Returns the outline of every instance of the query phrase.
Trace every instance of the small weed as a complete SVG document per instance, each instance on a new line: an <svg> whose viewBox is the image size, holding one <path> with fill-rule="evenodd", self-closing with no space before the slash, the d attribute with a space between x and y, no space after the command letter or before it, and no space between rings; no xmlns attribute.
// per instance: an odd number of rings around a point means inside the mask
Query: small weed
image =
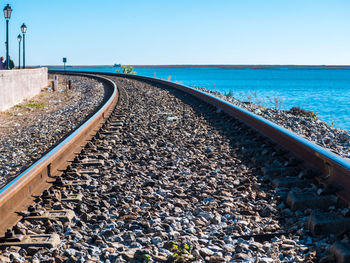
<svg viewBox="0 0 350 263"><path fill-rule="evenodd" d="M153 262L152 257L148 254L144 254L143 257L143 263L148 263Z"/></svg>
<svg viewBox="0 0 350 263"><path fill-rule="evenodd" d="M247 92L246 95L247 98L249 103L251 103L249 104L253 103L252 99L252 95L251 94Z"/></svg>
<svg viewBox="0 0 350 263"><path fill-rule="evenodd" d="M132 66L128 66L124 65L120 68L122 68L122 73L127 74L131 74L135 75L137 74L136 71L135 72ZM120 70L117 69L116 71L117 73L121 73Z"/></svg>
<svg viewBox="0 0 350 263"><path fill-rule="evenodd" d="M276 97L270 98L272 97L267 96L267 100L268 99L270 103L274 105L275 110L280 110L284 104L282 98Z"/></svg>
<svg viewBox="0 0 350 263"><path fill-rule="evenodd" d="M173 242L171 252L172 250L173 254L171 257L171 262L178 263L189 263L197 260L196 259L193 255L190 254L190 248L188 244L187 243L183 243L179 245L177 243Z"/></svg>
<svg viewBox="0 0 350 263"><path fill-rule="evenodd" d="M47 105L37 102L34 102L32 101L26 104L18 104L14 106L14 108L19 109L28 109L30 108L35 109L39 109L47 107Z"/></svg>
<svg viewBox="0 0 350 263"><path fill-rule="evenodd" d="M331 125L334 129L336 125L336 120L332 120L331 123Z"/></svg>
<svg viewBox="0 0 350 263"><path fill-rule="evenodd" d="M313 120L317 120L320 118L318 117L316 112L310 112L310 116Z"/></svg>
<svg viewBox="0 0 350 263"><path fill-rule="evenodd" d="M21 109L26 108L25 106L21 104L18 104L13 107Z"/></svg>
<svg viewBox="0 0 350 263"><path fill-rule="evenodd" d="M257 93L258 92L252 92L253 98L254 96L255 104L259 106L263 106L267 103L265 103L265 99L263 97L259 97Z"/></svg>
<svg viewBox="0 0 350 263"><path fill-rule="evenodd" d="M293 107L288 111L286 111L296 116L299 116L311 118L315 120L317 120L320 118L318 117L316 112L308 111L299 107Z"/></svg>
<svg viewBox="0 0 350 263"><path fill-rule="evenodd" d="M41 103L35 102L31 102L25 105L25 106L30 108L37 109L44 108L48 106L46 105Z"/></svg>
<svg viewBox="0 0 350 263"><path fill-rule="evenodd" d="M225 96L229 97L233 97L233 94L231 90L229 92L225 93Z"/></svg>
<svg viewBox="0 0 350 263"><path fill-rule="evenodd" d="M52 95L50 93L46 91L47 92L42 92L38 95L41 97L46 97Z"/></svg>

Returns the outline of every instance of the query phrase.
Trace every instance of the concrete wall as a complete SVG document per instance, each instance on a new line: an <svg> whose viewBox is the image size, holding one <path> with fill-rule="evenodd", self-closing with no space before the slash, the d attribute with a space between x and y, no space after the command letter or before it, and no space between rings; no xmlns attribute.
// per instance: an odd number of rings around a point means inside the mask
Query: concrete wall
<svg viewBox="0 0 350 263"><path fill-rule="evenodd" d="M48 72L47 68L36 68L34 69L8 70L0 70L0 111L3 111L19 103L25 99L29 99L36 95L44 88L48 86Z"/></svg>

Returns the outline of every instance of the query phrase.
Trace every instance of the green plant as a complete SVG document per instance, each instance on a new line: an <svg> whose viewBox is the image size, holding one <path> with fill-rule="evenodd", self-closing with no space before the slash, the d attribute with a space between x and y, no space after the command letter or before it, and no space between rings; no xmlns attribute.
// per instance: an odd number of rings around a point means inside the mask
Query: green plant
<svg viewBox="0 0 350 263"><path fill-rule="evenodd" d="M27 104L26 107L38 109L41 108L43 108L48 107L46 105L41 103L35 102L31 102Z"/></svg>
<svg viewBox="0 0 350 263"><path fill-rule="evenodd" d="M253 103L252 99L252 95L251 94L250 95L248 91L246 94L246 95L249 103Z"/></svg>
<svg viewBox="0 0 350 263"><path fill-rule="evenodd" d="M15 108L22 109L34 108L35 109L44 108L48 106L46 105L38 102L34 102L32 101L28 103L23 105L24 104L18 104L14 106Z"/></svg>
<svg viewBox="0 0 350 263"><path fill-rule="evenodd" d="M336 125L336 120L332 120L331 123L331 125L334 129Z"/></svg>
<svg viewBox="0 0 350 263"><path fill-rule="evenodd" d="M146 263L153 262L152 257L148 254L143 254L143 263Z"/></svg>
<svg viewBox="0 0 350 263"><path fill-rule="evenodd" d="M308 111L299 107L293 107L288 111L286 111L296 116L299 116L311 118L315 120L317 120L320 118L318 117L316 112Z"/></svg>
<svg viewBox="0 0 350 263"><path fill-rule="evenodd" d="M46 92L42 92L38 95L41 97L46 97L51 95L47 90Z"/></svg>
<svg viewBox="0 0 350 263"><path fill-rule="evenodd" d="M255 103L256 105L261 106L263 107L266 103L265 104L265 99L263 97L259 97L257 93L258 92L252 92L253 98L254 96Z"/></svg>
<svg viewBox="0 0 350 263"><path fill-rule="evenodd" d="M196 259L194 256L190 254L190 247L187 243L183 243L179 245L177 243L173 242L172 241L172 246L171 250L173 253L173 255L171 257L171 262L178 263L187 263L195 261Z"/></svg>
<svg viewBox="0 0 350 263"><path fill-rule="evenodd" d="M136 71L135 72L132 66L123 65L121 68L122 69L122 73L127 74L131 74L135 75L137 74ZM121 73L120 70L117 69L116 72Z"/></svg>
<svg viewBox="0 0 350 263"><path fill-rule="evenodd" d="M19 109L24 108L25 108L25 106L20 104L18 104L13 107L17 108L21 108Z"/></svg>
<svg viewBox="0 0 350 263"><path fill-rule="evenodd" d="M276 97L271 98L268 96L266 96L270 103L274 105L275 110L280 110L283 105L284 105L283 100L282 98Z"/></svg>
<svg viewBox="0 0 350 263"><path fill-rule="evenodd" d="M229 97L233 97L233 94L231 90L229 92L225 93L225 96Z"/></svg>
<svg viewBox="0 0 350 263"><path fill-rule="evenodd" d="M310 112L310 118L315 119L313 120L317 120L320 118L318 117L316 112Z"/></svg>

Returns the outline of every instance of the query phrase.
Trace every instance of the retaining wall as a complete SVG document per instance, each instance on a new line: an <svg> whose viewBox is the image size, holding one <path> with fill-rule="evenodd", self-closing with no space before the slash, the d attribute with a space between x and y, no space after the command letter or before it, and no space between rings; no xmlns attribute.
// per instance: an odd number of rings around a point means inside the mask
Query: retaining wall
<svg viewBox="0 0 350 263"><path fill-rule="evenodd" d="M39 93L42 88L48 87L48 72L47 68L37 68L33 69L9 70L0 70L0 111L3 111L19 103L25 99L29 99L33 97Z"/></svg>

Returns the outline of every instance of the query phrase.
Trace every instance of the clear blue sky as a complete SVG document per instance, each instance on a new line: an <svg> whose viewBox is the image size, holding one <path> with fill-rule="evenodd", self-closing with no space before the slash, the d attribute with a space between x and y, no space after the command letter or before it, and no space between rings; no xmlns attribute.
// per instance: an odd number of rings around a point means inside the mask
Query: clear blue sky
<svg viewBox="0 0 350 263"><path fill-rule="evenodd" d="M63 55L68 58L68 64L78 65L85 64L91 65L120 63L125 64L319 64L350 64L350 0L135 0L131 1L125 0L10 0L6 1L0 0L1 10L8 3L13 7L13 13L10 22L10 54L18 64L18 47L17 36L24 21L28 27L26 41L27 65L61 64ZM5 55L5 20L1 12L0 21L0 55Z"/></svg>

